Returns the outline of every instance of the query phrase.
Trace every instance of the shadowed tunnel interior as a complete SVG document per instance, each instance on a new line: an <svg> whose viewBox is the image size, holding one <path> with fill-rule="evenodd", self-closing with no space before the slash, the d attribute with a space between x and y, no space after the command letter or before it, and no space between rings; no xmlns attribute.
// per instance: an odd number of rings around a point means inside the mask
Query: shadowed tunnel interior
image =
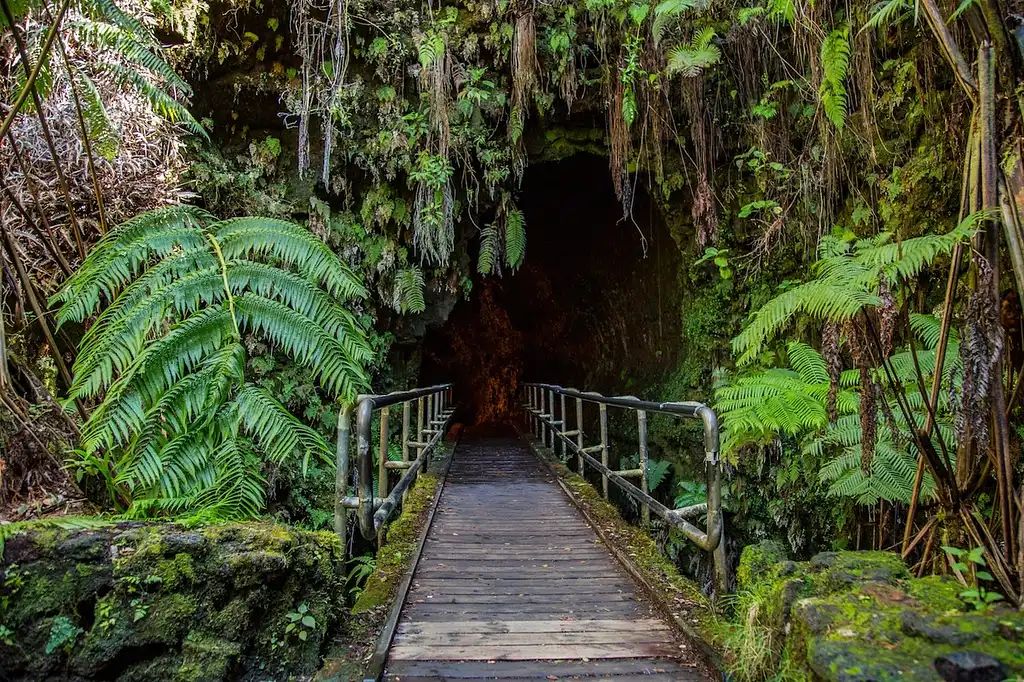
<svg viewBox="0 0 1024 682"><path fill-rule="evenodd" d="M518 204L525 214L528 242L525 263L517 272L494 276L475 276L470 299L458 302L445 324L427 329L420 385L451 380L464 412L459 419L469 423L509 420L519 402L516 391L519 381L542 381L604 392L626 392L642 395L647 381L672 369L680 330L678 294L679 253L671 234L643 188L637 186L631 218L623 219L622 206L616 198L605 158L581 154L563 160L527 167Z"/></svg>

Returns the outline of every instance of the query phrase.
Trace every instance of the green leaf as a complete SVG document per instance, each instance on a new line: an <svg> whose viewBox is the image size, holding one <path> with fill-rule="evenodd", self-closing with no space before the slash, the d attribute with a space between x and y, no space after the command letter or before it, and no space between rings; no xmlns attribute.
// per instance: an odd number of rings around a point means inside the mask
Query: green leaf
<svg viewBox="0 0 1024 682"><path fill-rule="evenodd" d="M302 618L301 623L306 627L311 628L315 627L316 623L314 618L310 615L306 615Z"/></svg>

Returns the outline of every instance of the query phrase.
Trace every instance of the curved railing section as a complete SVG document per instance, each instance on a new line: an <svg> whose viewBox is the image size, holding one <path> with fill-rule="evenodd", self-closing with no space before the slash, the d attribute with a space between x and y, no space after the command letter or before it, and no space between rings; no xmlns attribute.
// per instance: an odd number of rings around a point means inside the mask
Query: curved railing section
<svg viewBox="0 0 1024 682"><path fill-rule="evenodd" d="M647 523L652 512L699 547L712 554L716 595L728 592L729 579L725 552L724 523L721 505L721 470L719 452L719 424L715 412L705 404L694 402L651 402L628 396L610 397L549 384L528 383L523 385L525 410L532 433L546 446L553 450L561 443L563 455L576 454L578 473L583 477L587 463L601 474L603 498L608 499L610 482L640 504L643 523ZM671 510L649 494L647 478L648 447L647 436L647 413L659 413L687 419L700 419L703 424L707 494L705 503ZM637 415L639 465L636 469L613 471L609 465L608 407L632 410ZM600 444L587 446L584 429L584 404L596 404L599 411ZM567 400L575 401L574 429L568 429ZM690 521L706 513L707 529L700 529ZM635 479L638 484L626 479Z"/></svg>
<svg viewBox="0 0 1024 682"><path fill-rule="evenodd" d="M343 548L347 547L348 514L355 509L359 529L364 538L371 539L379 534L420 472L427 470L431 454L443 437L453 414L451 383L379 395L359 395L354 406L348 404L340 411L337 431L335 529L341 540ZM401 461L389 461L388 452L390 441L390 416L392 409L400 405L402 409ZM378 462L378 495L373 495L374 464L371 446L374 414L380 414ZM353 473L356 495L349 496L350 460L350 437L353 412L356 418L356 467ZM389 474L393 470L403 471L394 488L389 488ZM413 436L412 413L414 404L416 409L416 423Z"/></svg>

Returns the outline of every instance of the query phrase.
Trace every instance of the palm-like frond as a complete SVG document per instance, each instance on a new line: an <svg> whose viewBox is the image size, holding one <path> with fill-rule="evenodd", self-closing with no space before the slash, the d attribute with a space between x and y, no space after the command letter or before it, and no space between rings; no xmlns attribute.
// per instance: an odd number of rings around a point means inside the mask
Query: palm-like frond
<svg viewBox="0 0 1024 682"><path fill-rule="evenodd" d="M879 305L878 287L882 279L891 285L914 278L940 255L948 254L956 245L970 238L986 218L986 212L978 212L968 216L950 232L940 235L931 234L894 243L887 232L871 239L853 242L833 237L823 238L819 246L819 259L813 266L816 278L787 290L770 301L753 314L747 327L733 339L733 350L738 356L738 364L743 365L754 361L767 345L799 315L821 322L840 322L850 319L867 308Z"/></svg>
<svg viewBox="0 0 1024 682"><path fill-rule="evenodd" d="M713 42L716 36L714 29L710 27L704 27L696 32L689 44L680 45L670 51L667 58L666 72L670 75L680 75L686 78L695 77L705 69L719 62L721 58L721 51Z"/></svg>
<svg viewBox="0 0 1024 682"><path fill-rule="evenodd" d="M331 461L331 452L324 438L294 417L265 390L245 382L246 355L241 333L252 334L292 355L331 395L353 395L368 383L364 368L373 355L358 320L338 302L362 295L365 289L349 268L318 239L297 225L263 218L244 218L218 222L199 210L177 207L144 215L109 232L54 299L62 303L60 321L79 321L105 306L81 342L70 393L72 398L104 398L82 429L84 456L105 458L113 487L129 502L129 516L171 513L218 519L256 514L263 500L261 463L281 463L300 454L304 463L312 456Z"/></svg>

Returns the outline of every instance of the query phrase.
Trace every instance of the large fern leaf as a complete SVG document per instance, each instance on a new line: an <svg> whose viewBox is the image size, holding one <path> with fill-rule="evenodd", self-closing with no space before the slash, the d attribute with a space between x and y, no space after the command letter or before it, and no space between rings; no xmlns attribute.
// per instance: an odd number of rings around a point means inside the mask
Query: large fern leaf
<svg viewBox="0 0 1024 682"><path fill-rule="evenodd" d="M365 294L359 279L316 237L295 224L263 218L242 218L219 222L197 209L176 207L147 213L110 231L53 299L61 303L60 322L81 321L101 308L100 316L82 338L70 393L72 398L103 398L82 429L82 458L102 458L108 482L131 516L182 514L208 519L234 518L258 513L264 497L260 472L265 462L280 463L294 457L332 459L326 440L287 411L266 390L247 383L244 336L252 335L292 356L329 395L353 396L368 383L365 368L373 354L355 315L339 303Z"/></svg>

